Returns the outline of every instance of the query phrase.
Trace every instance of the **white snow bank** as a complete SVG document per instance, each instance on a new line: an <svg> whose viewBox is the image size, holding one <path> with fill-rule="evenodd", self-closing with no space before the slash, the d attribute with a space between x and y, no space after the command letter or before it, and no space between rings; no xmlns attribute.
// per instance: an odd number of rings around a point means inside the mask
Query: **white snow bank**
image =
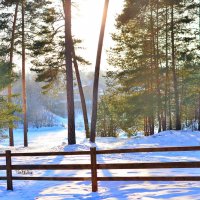
<svg viewBox="0 0 200 200"><path fill-rule="evenodd" d="M180 200L200 200L200 182L136 182L132 181L128 182L123 181L119 182L99 182L99 190L96 194L91 192L91 181L75 182L25 181L14 181L14 191L6 191L6 181L0 181L0 200L30 200L34 199L45 200L78 199L119 200L123 200L127 199L132 200L138 199L147 200L159 199ZM53 128L53 129L29 130L30 144L30 148L23 148L21 136L16 142L19 141L18 146L11 148L14 151L21 152L34 151L65 151L88 150L91 146L95 146L99 149L126 148L145 147L172 146L200 146L200 132L172 131L163 132L149 137L137 136L129 139L125 138L97 138L95 145L84 139L85 134L81 132L77 132L77 144L67 146L66 129L62 128ZM185 161L200 161L200 152L169 152L118 154L106 155L98 155L97 159L98 163L141 162ZM164 169L162 170L105 170L99 171L99 176L137 176L182 175L200 176L199 169ZM52 157L33 157L24 159L20 158L14 160L14 163L39 163L43 164L48 163L55 164L62 163L90 163L89 156L54 156ZM28 172L30 176L90 176L90 170L80 171L75 170L65 171L58 170L56 171L48 171L37 170ZM6 141L0 144L0 149L2 153L6 148ZM0 159L0 164L4 164L4 160ZM14 175L21 173L15 171ZM4 173L0 171L0 177ZM21 134L19 130L19 135Z"/></svg>

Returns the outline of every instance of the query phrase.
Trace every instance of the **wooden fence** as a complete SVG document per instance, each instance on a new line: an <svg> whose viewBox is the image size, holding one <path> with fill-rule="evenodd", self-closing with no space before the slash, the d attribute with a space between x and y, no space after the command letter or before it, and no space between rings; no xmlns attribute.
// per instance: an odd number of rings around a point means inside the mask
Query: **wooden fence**
<svg viewBox="0 0 200 200"><path fill-rule="evenodd" d="M200 176L164 176L132 177L99 177L97 172L98 170L123 169L155 169L178 168L200 168L200 162L165 162L143 163L115 163L103 164L97 162L97 155L102 154L110 154L129 153L152 152L163 152L186 151L200 151L200 146L193 146L188 147L170 147L148 148L122 149L108 150L98 150L94 147L90 148L90 151L63 152L49 152L27 153L13 153L12 154L10 150L6 150L5 154L0 154L0 157L6 157L6 164L0 166L0 170L6 170L6 177L0 177L0 180L7 180L7 190L13 190L13 180L31 180L64 181L92 181L92 192L96 192L98 189L98 181L200 181ZM90 164L40 164L34 164L30 165L26 164L22 165L13 165L12 162L13 157L41 156L66 156L68 155L72 156L81 155L90 155ZM13 176L12 173L13 170L91 170L91 177L35 177L31 176L27 177L19 176Z"/></svg>

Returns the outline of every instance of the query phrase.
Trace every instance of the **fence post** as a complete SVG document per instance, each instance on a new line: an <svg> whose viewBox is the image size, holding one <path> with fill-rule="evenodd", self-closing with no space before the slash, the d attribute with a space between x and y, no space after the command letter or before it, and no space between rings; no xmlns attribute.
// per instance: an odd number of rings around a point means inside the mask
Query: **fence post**
<svg viewBox="0 0 200 200"><path fill-rule="evenodd" d="M96 154L96 147L92 147L90 148L91 164L91 174L92 178L91 176L92 180L92 192L97 192L98 188L97 177L97 169Z"/></svg>
<svg viewBox="0 0 200 200"><path fill-rule="evenodd" d="M7 190L13 190L12 173L12 168L11 164L12 166L11 159L11 152L10 150L6 150L5 155L6 153L6 168L7 182Z"/></svg>

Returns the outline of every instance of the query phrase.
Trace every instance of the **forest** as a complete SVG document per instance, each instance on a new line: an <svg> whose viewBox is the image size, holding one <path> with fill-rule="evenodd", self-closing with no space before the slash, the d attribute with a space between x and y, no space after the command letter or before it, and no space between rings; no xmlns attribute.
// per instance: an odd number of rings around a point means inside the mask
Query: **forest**
<svg viewBox="0 0 200 200"><path fill-rule="evenodd" d="M116 70L107 72L107 90L101 98L99 106L99 135L107 136L110 134L114 136L118 134L120 129L130 135L142 131L146 136L151 135L157 132L168 130L179 130L190 127L200 130L200 53L200 11L199 2L194 0L187 1L175 0L134 0L126 0L122 13L116 17L116 23L117 31L111 35L116 44L109 50L109 64L116 67Z"/></svg>
<svg viewBox="0 0 200 200"><path fill-rule="evenodd" d="M71 7L79 7L73 1L65 0L54 2L50 0L0 0L0 130L4 131L9 130L9 145L14 147L13 131L18 127L23 127L24 135L24 146L28 146L28 128L33 126L37 127L46 126L56 126L55 115L68 119L68 144L76 144L75 127L76 112L82 116L86 138L90 138L90 142L95 142L95 137L117 137L122 131L129 137L138 133L142 133L147 136L166 130L178 130L190 128L200 130L200 3L196 0L125 0L122 12L117 15L115 21L116 30L112 34L113 45L107 51L109 68L108 72L102 72L100 63L109 2L105 1L104 10L98 44L95 69L94 73L81 72L80 66L87 66L91 65L90 61L79 53L78 49L84 49L81 39L77 38L71 30L72 22Z"/></svg>

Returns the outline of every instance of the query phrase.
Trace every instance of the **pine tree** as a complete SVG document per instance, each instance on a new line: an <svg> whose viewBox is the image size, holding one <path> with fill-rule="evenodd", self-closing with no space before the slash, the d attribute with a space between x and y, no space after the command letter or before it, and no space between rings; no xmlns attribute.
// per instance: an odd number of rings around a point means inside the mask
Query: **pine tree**
<svg viewBox="0 0 200 200"><path fill-rule="evenodd" d="M180 110L179 94L178 87L176 67L175 58L175 45L174 36L175 38L174 33L175 35L174 30L174 3L172 2L170 6L171 10L171 43L172 55L171 53L172 59L172 65L173 81L174 86L175 102L175 108L176 124L176 130L180 130L181 128Z"/></svg>
<svg viewBox="0 0 200 200"><path fill-rule="evenodd" d="M57 81L63 78L65 83L67 73L65 65L65 44L64 39L65 41L64 29L65 25L64 22L63 13L54 8L53 4L43 8L43 13L41 13L41 17L42 25L38 28L37 33L38 37L34 39L32 45L30 45L30 49L33 57L32 62L34 66L31 71L36 71L37 75L36 81L43 82L47 83L43 87L45 93L49 92ZM75 50L77 46L80 46L81 40L73 38L73 46L71 54L72 54L75 73L80 94L81 101L84 119L85 129L86 133L86 137L89 137L89 126L87 114L87 110L80 76L79 72L78 63L83 64L81 65L86 65L91 64L79 55L75 55ZM64 0L63 3L63 10L66 5ZM60 23L58 24L58 20Z"/></svg>
<svg viewBox="0 0 200 200"><path fill-rule="evenodd" d="M2 1L1 4L3 10L4 8L5 13L2 13L2 18L4 21L4 25L7 21L7 27L1 27L4 28L4 32L2 40L6 43L10 43L10 64L13 65L13 54L15 53L22 56L22 94L24 119L24 146L28 146L28 142L27 133L28 129L27 125L26 102L26 91L25 68L25 50L31 43L31 39L33 38L35 29L37 29L38 16L40 16L41 10L40 8L45 5L48 5L48 1L47 3L46 0L36 1L27 1L23 0L19 1L18 0L14 1ZM13 22L12 29L9 21L9 16L12 16L12 11L15 6L15 11L13 17ZM8 88L8 97L9 95L8 101L11 102L12 90L11 85ZM13 144L13 131L10 127L9 130L12 146ZM11 39L7 38L11 35ZM21 47L22 51L19 50Z"/></svg>
<svg viewBox="0 0 200 200"><path fill-rule="evenodd" d="M25 11L26 1L24 0L22 0L21 4L22 12L22 45L22 98L23 102L22 104L24 119L24 147L27 147L28 145L28 134L27 117L27 109L26 92L26 59L26 55L25 48L26 50L25 37Z"/></svg>
<svg viewBox="0 0 200 200"><path fill-rule="evenodd" d="M65 58L66 64L65 62L66 67L66 71L67 87L67 99L68 119L68 144L75 144L76 142L75 131L75 127L74 108L74 101L73 84L73 80L72 61L72 43L71 24L71 0L66 0L65 3L64 7L65 9Z"/></svg>
<svg viewBox="0 0 200 200"><path fill-rule="evenodd" d="M141 128L140 123L143 123L144 135L150 135L154 133L154 127L158 127L158 131L175 128L171 125L173 121L177 130L181 128L181 119L183 124L185 123L182 118L191 115L194 120L197 116L199 106L194 101L198 102L198 85L195 80L199 73L197 68L199 61L199 48L196 41L198 31L190 27L197 27L197 22L195 19L198 6L195 1L186 2L184 1L166 1L162 0L134 1L127 0L122 13L117 18L117 32L113 34L113 40L116 42L114 48L111 49L109 61L111 65L115 66L119 69L114 72L109 72L108 76L115 80L115 95L124 96L125 101L120 100L118 103L123 107L120 119L129 121L128 117L124 118L121 116L128 116L131 108L133 114L137 113L139 121L137 126ZM185 112L191 108L191 114ZM131 126L131 121L127 127Z"/></svg>
<svg viewBox="0 0 200 200"><path fill-rule="evenodd" d="M2 131L8 127L13 128L15 128L14 122L18 120L20 119L14 115L16 112L20 112L20 107L8 101L8 97L3 95L0 95L0 131ZM15 73L13 71L13 66L11 66L9 62L6 62L1 59L3 58L0 58L0 91L4 90L6 87L14 81L15 81L17 77ZM13 143L10 142L15 140L12 139L11 138L9 143L11 147Z"/></svg>
<svg viewBox="0 0 200 200"><path fill-rule="evenodd" d="M16 29L16 25L18 10L19 2L17 1L5 1L1 2L1 9L4 10L8 7L10 7L12 10L13 5L15 7L12 22L13 20L12 26L9 26L9 21L12 17L12 13L6 12L1 14L1 23L0 21L1 26L0 29L4 31L6 35L2 34L2 41L3 42L5 46L3 46L1 53L1 55L5 53L5 54L9 54L9 60L10 68L14 67L13 66L13 62L14 46L14 41L16 37L15 35ZM13 128L14 126L12 123L12 119L11 122L9 124L9 144L10 146L14 146ZM12 104L12 87L9 83L8 88L8 102L11 106ZM11 47L7 49L7 45Z"/></svg>

